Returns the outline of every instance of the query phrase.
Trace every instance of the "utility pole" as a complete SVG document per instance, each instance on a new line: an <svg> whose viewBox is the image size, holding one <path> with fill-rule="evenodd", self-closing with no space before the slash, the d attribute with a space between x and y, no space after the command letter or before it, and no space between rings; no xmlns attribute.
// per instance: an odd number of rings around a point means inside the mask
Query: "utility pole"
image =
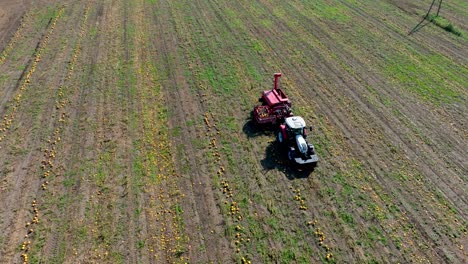
<svg viewBox="0 0 468 264"><path fill-rule="evenodd" d="M433 0L429 8L429 9L424 17L421 22L420 22L410 31L408 35L410 35L413 33L414 33L426 25L427 23L423 25L422 24L429 16L437 0ZM439 0L438 3L437 11L436 16L431 19L428 23L432 21L434 18L439 16L440 11L443 0Z"/></svg>
<svg viewBox="0 0 468 264"><path fill-rule="evenodd" d="M441 8L442 2L444 0L440 0L437 12L436 16L439 16L439 13Z"/></svg>
<svg viewBox="0 0 468 264"><path fill-rule="evenodd" d="M434 5L437 0L433 0L429 9L426 14L424 18L425 19L429 16L432 9ZM436 17L439 16L440 8L441 10L442 1L444 0L439 0L438 8L437 10Z"/></svg>

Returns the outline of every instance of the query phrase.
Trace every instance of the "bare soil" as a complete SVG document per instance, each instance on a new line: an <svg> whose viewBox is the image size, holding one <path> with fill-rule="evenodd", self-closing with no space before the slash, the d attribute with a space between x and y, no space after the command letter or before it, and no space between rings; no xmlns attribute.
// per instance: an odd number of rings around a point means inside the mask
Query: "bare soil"
<svg viewBox="0 0 468 264"><path fill-rule="evenodd" d="M134 1L0 1L0 231L0 263L294 263L394 263L398 262L461 263L467 258L466 216L467 135L467 37L457 37L429 23L408 37L410 30L419 23L431 2L377 1L368 4L351 1L201 1L138 0ZM320 153L319 167L312 172L300 172L292 168L276 142L273 130L263 130L253 125L249 115L261 92L271 87L273 72L284 72L280 83L293 102L293 110L315 128L309 138ZM465 31L466 13L460 12L461 0L443 4L443 16Z"/></svg>

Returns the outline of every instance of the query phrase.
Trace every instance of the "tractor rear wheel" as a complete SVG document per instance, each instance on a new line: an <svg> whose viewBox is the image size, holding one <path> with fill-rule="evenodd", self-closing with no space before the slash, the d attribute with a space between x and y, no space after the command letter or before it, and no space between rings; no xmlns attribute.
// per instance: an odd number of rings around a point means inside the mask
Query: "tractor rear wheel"
<svg viewBox="0 0 468 264"><path fill-rule="evenodd" d="M283 136L282 131L278 131L277 138L279 142L279 143L283 143L284 139Z"/></svg>

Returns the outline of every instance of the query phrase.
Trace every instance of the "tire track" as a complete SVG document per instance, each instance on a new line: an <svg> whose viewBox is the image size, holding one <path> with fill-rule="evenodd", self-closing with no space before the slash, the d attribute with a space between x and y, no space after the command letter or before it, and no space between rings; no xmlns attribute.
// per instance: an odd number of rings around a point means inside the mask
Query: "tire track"
<svg viewBox="0 0 468 264"><path fill-rule="evenodd" d="M344 120L340 122L341 121L336 122L339 124L340 123L345 123ZM333 107L329 108L332 109L333 109ZM305 77L307 76L302 76ZM337 95L332 95L335 96ZM285 57L284 59L286 59ZM331 106L331 105L330 104L330 106ZM329 110L328 109L328 111L329 111Z"/></svg>
<svg viewBox="0 0 468 264"><path fill-rule="evenodd" d="M322 73L324 74L330 70L331 70L333 69L328 69L328 71L323 71ZM374 160L379 160L375 158L378 158L374 156ZM346 121L344 120L340 121L344 123ZM365 145L365 142L363 142L363 145ZM336 76L341 76L337 74ZM304 79L306 76L303 76ZM337 94L333 95L333 96L337 96L335 95ZM332 105L329 106L332 107ZM371 153L373 153L372 151ZM378 173L377 175L379 175ZM382 178L381 180L383 180ZM431 233L430 231L429 233ZM329 112L329 109L328 110Z"/></svg>
<svg viewBox="0 0 468 264"><path fill-rule="evenodd" d="M41 43L50 28L51 22L53 18L53 14L47 15L47 21L38 21L38 16L46 16L41 12L34 13L29 11L31 14L27 15L27 20L22 22L23 32L21 34L17 34L18 39L14 40L15 46L10 51L4 50L5 60L3 64L0 64L0 72L2 72L0 79L2 87L2 91L0 93L0 116L3 116L10 111L11 105L15 95L22 84L26 75L34 62L34 57ZM34 26L39 28L35 30Z"/></svg>
<svg viewBox="0 0 468 264"><path fill-rule="evenodd" d="M22 16L20 20L19 25L13 36L5 47L0 54L0 66L2 66L10 54L17 42L22 36L25 26L25 19L28 19L29 17L28 13L27 13ZM12 27L15 25L13 23ZM6 30L7 32L10 30Z"/></svg>
<svg viewBox="0 0 468 264"><path fill-rule="evenodd" d="M29 69L26 74L12 102L10 102L8 108L11 109L8 113L4 114L1 122L0 123L0 144L6 136L7 132L11 127L12 124L15 119L18 109L21 105L23 100L22 101L23 94L26 90L30 84L32 75L35 73L37 65L41 60L41 54L47 46L50 37L53 33L57 22L61 16L63 12L64 8L62 6L58 11L55 17L51 18L48 25L49 28L47 32L43 37L38 43L34 54L34 58Z"/></svg>
<svg viewBox="0 0 468 264"><path fill-rule="evenodd" d="M218 24L219 22L226 26L227 29L233 34L232 30L229 25L223 20L223 16L220 13L219 9L216 9L215 5L209 2L208 7L201 6L203 7L195 7L191 9L196 10L206 10L206 12L203 12L201 16L205 18L211 17L209 12L212 10L214 14L219 21L214 21L210 23L207 20L206 24L204 23L200 23L200 27L205 29L209 30L211 26L210 25ZM214 32L210 32L204 34L206 38L209 38L214 35L219 36L220 36L219 32L212 34ZM227 185L229 188L228 182L222 180L221 185L224 187ZM236 170L235 174L240 173L244 170L243 166L239 166L240 171L238 173ZM213 46L208 49L216 51L218 47L214 46ZM288 190L288 186L285 185L287 184L283 184L282 187L284 190ZM215 110L216 109L220 107L215 105L213 102L212 104ZM249 257L247 257L242 260L242 257L240 261L248 261ZM217 65L213 63L213 68L219 68L219 65ZM227 192L225 187L223 189L224 192ZM238 113L239 111L234 110L233 112ZM314 239L311 239L312 244L314 241ZM245 170L246 174L251 173L246 171ZM271 241L270 240L270 245L272 245L273 246ZM216 54L213 56L215 57L218 55ZM203 45L206 43L202 43ZM231 174L230 177L232 177ZM291 197L293 196L292 194ZM245 219L245 214L244 217Z"/></svg>
<svg viewBox="0 0 468 264"><path fill-rule="evenodd" d="M192 104L183 104L180 108L180 102L189 102L193 100L186 97L192 93L188 89L188 87L175 65L182 65L180 62L172 61L177 53L175 48L178 44L175 38L166 37L164 26L160 21L168 21L168 17L156 21L159 26L159 34L161 41L155 45L157 50L166 55L163 62L164 67L167 71L167 83L168 87L164 93L169 106L179 106L171 108L178 120L172 118L169 124L172 129L179 124L185 139L199 137L195 134L189 133L191 129L187 127L188 120L187 113L191 113L192 120L196 120L197 112L199 116L206 107L203 102L195 100ZM191 213L195 218L196 223L188 223L188 229L193 230L210 230L217 226L222 222L217 209L213 203L214 199L213 192L209 184L211 181L204 172L205 166L201 165L202 169L198 169L192 172L195 174L184 180L186 182L185 186L193 186L183 191L189 195L189 202L193 210ZM226 246L226 242L200 231L196 231L197 235L191 237L193 241L191 241L192 248L189 252L189 258L194 261L218 261L226 258L224 252ZM187 146L186 152L186 156L191 167L196 168L198 164L205 164L206 162L197 162L197 155L193 144L189 141L177 141L176 145L183 144ZM174 7L168 3L160 3L163 5L162 10L168 10L168 14L171 18L175 16ZM196 252L195 248L197 244L194 242L201 243L200 248L217 249L213 255L209 254L205 250ZM198 91L198 98L202 98ZM202 188L194 187L196 184Z"/></svg>
<svg viewBox="0 0 468 264"><path fill-rule="evenodd" d="M38 181L34 180L30 181L27 179L29 174L33 174L37 171L30 166L39 158L31 150L28 155L24 157L23 161L19 164L20 166L14 175L15 177L13 185L16 191L10 191L5 194L3 201L8 209L4 212L9 212L3 217L2 225L8 226L5 232L5 238L8 238L10 242L5 244L2 248L2 254L5 258L14 259L13 254L19 251L13 252L12 248L16 246L11 244L23 239L19 237L25 223L36 224L39 221L37 220L38 208L33 208L28 211L29 206L19 209L17 205L25 205L29 204L25 199L31 199L30 191L33 196L40 187L35 185ZM42 37L41 41L37 45L37 49L35 53L35 58L31 66L21 87L22 89L17 95L15 99L16 104L8 116L6 113L3 124L3 133L2 137L5 138L7 132L15 118L22 99L22 93L30 83L30 79L41 59L41 52L45 49L54 30L55 25L63 12L63 8L60 8L57 12L55 17L51 18L47 31ZM40 138L35 135L25 135L24 142L29 147L33 146L37 147L36 141ZM23 130L30 131L27 127L14 131L17 133L11 135L21 134ZM21 248L29 248L29 243L22 244ZM20 259L20 253L16 254L17 259ZM8 183L7 177L4 183ZM42 118L41 113L38 117ZM20 223L23 219L24 223Z"/></svg>
<svg viewBox="0 0 468 264"><path fill-rule="evenodd" d="M315 233L318 239L322 238L323 232L322 230L316 230L317 233ZM272 52L274 55L274 57L278 57L280 58L282 57L273 50ZM245 13L251 13L250 10L246 10L242 11L238 11L238 12ZM294 97L294 95L295 94L288 91L288 95L289 93L291 97ZM268 39L269 38L264 36L266 35L261 35L264 39ZM314 218L313 214L312 216L308 217L310 219L314 219ZM313 237L311 242L314 244L315 240ZM302 100L301 100L303 104L307 104L308 103ZM311 206L313 209L314 207L317 208L312 203ZM294 195L295 194L291 193L291 197L294 197ZM300 103L296 103L296 105L300 105ZM253 24L256 22L250 22ZM302 226L305 223L301 223ZM319 210L313 210L316 211L321 211ZM324 246L325 249L328 248ZM298 98L301 96L297 96ZM349 233L348 231L348 235L350 235ZM282 59L287 59L285 58L284 58ZM292 86L290 85L289 85L287 86ZM305 87L307 87L306 85ZM291 96L292 94L293 96Z"/></svg>
<svg viewBox="0 0 468 264"><path fill-rule="evenodd" d="M80 45L83 33L83 28L79 33L77 43L71 55L71 59L67 70L67 74L62 84L60 84L57 90L58 100L62 102L55 105L57 110L64 108L51 127L55 127L53 135L51 135L47 141L48 145L44 150L43 159L40 164L42 183L40 187L42 191L46 191L48 187L50 178L51 177L55 178L59 176L61 168L55 167L55 161L57 157L57 147L63 135L63 130L68 116L66 112L66 107L69 101L63 96L64 84L68 83L72 75L74 66L76 62L76 59L80 50ZM22 252L21 257L24 263L27 263L29 258L29 251L35 244L30 242L36 237L34 229L31 227L38 225L37 228L41 229L39 222L39 208L38 201L43 195L38 191L35 197L31 203L33 210L34 216L30 222L29 220L26 224L27 232L26 230L25 240L21 246ZM57 243L52 238L52 242L49 242L49 246L53 248ZM86 21L87 15L85 10L85 13L82 26ZM44 253L48 256L51 252L46 252ZM51 238L55 235L52 233Z"/></svg>
<svg viewBox="0 0 468 264"><path fill-rule="evenodd" d="M91 251L92 253L84 257L84 261L99 262L115 262L120 261L137 262L137 238L135 218L136 206L135 197L132 193L133 186L132 157L129 149L131 145L129 142L131 133L128 129L128 111L133 97L127 97L131 75L131 70L128 62L131 53L129 47L131 42L127 34L127 28L130 10L125 1L108 1L97 7L97 15L102 18L102 23L97 24L99 32L104 32L102 38L98 41L99 47L99 53L93 73L96 79L90 93L92 103L94 118L90 123L95 125L92 141L96 143L94 147L95 154L91 160L90 175L86 178L89 182L89 199L85 206L89 209L91 217L85 218L86 230L90 231L91 243L88 247L82 248L82 252Z"/></svg>
<svg viewBox="0 0 468 264"><path fill-rule="evenodd" d="M65 246L62 241L71 241L66 239L70 234L73 221L70 219L76 219L76 211L69 211L49 201L53 201L54 195L60 195L65 201L69 192L74 193L74 197L80 196L75 190L66 190L66 181L71 179L66 176L73 165L68 161L73 140L72 122L76 112L75 108L77 101L83 99L78 95L82 92L76 87L76 76L82 68L82 62L80 58L84 57L83 52L83 39L88 29L89 17L91 6L90 0L84 3L77 2L69 8L73 22L69 24L68 28L77 28L76 39L66 67L67 70L63 80L59 85L57 91L57 99L54 105L57 112L57 117L51 121L55 131L48 139L49 145L44 151L44 159L41 166L42 176L43 182L41 186L42 190L46 192L42 198L44 206L47 208L47 215L45 220L43 226L53 227L49 234L42 236L45 242L41 249L41 255L49 261L64 261L66 251L76 251L75 247ZM54 216L59 217L63 220L60 223L54 222ZM78 17L75 20L75 11ZM51 192L52 197L47 197ZM52 183L51 187L48 183Z"/></svg>
<svg viewBox="0 0 468 264"><path fill-rule="evenodd" d="M462 190L455 188L462 181L460 177L452 177L458 173L450 168L444 172L425 166L421 159L414 153L427 153L424 159L435 161L441 158L435 153L447 152L442 149L436 151L426 148L422 151L417 148L415 144L411 144L400 135L412 133L406 129L402 129L403 125L399 124L399 119L390 118L367 102L366 98L360 95L360 92L356 89L347 89L351 97L361 105L360 109L365 109L373 115L377 117L377 120L384 120L385 123L380 124L388 134L393 134L394 142L396 141L398 146L405 145L405 153L410 153L412 160L418 160L418 167L424 167L425 174L429 174L433 180L434 185L439 185L440 181L444 182L446 190L455 195L449 195L454 199L453 204L466 204ZM417 122L416 127L427 127L432 130L437 128L437 135L446 134L444 137L437 136L435 141L434 146L444 146L448 139L457 151L453 153L464 153L462 147L458 147L460 140L453 137L453 135L447 135L449 132L443 131L438 128L443 126L434 122L433 120L440 120L436 117L425 119L432 123L429 125L416 121L421 118L413 118L413 122ZM363 70L358 71L364 73L370 70L361 68L362 63L356 62L351 55L343 52L346 49L337 47L330 52L341 55L337 57L348 59L345 61L353 61L352 65ZM418 113L418 117L427 116L427 110L423 113L415 105L404 102L400 100L396 109L410 109L405 112ZM455 167L463 168L464 161L459 158L463 155L455 154L451 155L448 152L449 156L442 159L447 163L453 163L448 160L455 161ZM374 78L366 76L371 79L371 83L378 83L377 87L383 87L389 85ZM431 167L442 168L447 167L442 162L435 164ZM383 89L379 94L383 94L388 98L393 97ZM329 39L322 31L319 36L320 39ZM314 25L314 29L321 28L317 25ZM445 139L445 141L437 142L441 138ZM454 178L454 180L450 182L447 180ZM359 87L358 83L353 87ZM398 124L390 126L386 124ZM379 105L383 109L384 105ZM321 30L313 30L316 32ZM445 175L440 177L437 175ZM307 20L312 23L310 19Z"/></svg>

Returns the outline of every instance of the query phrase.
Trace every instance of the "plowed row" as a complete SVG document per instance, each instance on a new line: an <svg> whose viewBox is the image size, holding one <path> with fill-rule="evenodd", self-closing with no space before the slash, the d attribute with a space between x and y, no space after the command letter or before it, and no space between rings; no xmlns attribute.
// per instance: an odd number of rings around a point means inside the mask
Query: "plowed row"
<svg viewBox="0 0 468 264"><path fill-rule="evenodd" d="M82 0L78 1L42 1L29 5L20 17L0 28L11 28L0 49L0 228L0 263L355 263L463 262L467 240L466 156L467 150L467 36L458 37L430 23L408 37L408 33L421 20L432 0L413 3L385 0L362 3L354 1L298 1L155 0L109 1ZM294 113L302 116L314 129L310 138L320 155L319 167L312 173L300 173L290 168L271 131L261 131L250 122L250 112L262 90L271 88L273 72L283 72L282 86L292 100ZM466 13L459 11L467 6L463 1L444 2L441 14L466 33Z"/></svg>

